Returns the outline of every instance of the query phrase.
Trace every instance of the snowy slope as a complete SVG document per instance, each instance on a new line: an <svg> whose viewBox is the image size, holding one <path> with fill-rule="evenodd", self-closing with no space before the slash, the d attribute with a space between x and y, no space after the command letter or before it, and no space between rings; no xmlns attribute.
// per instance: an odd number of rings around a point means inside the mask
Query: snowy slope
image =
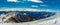
<svg viewBox="0 0 60 25"><path fill-rule="evenodd" d="M50 18L48 18L44 19L31 22L19 23L12 23L14 24L10 23L5 24L7 23L1 24L0 25L60 25L60 12L56 12L56 15L55 15ZM51 18L52 18L52 19L51 20ZM48 19L49 19L49 20L48 21Z"/></svg>

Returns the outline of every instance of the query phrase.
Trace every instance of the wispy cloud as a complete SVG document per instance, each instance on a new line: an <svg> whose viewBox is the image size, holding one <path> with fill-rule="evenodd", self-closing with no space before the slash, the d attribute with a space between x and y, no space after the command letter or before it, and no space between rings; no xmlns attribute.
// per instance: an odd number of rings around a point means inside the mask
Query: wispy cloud
<svg viewBox="0 0 60 25"><path fill-rule="evenodd" d="M7 0L7 2L20 2L17 0Z"/></svg>
<svg viewBox="0 0 60 25"><path fill-rule="evenodd" d="M39 0L27 0L29 1L39 3L43 3L43 1Z"/></svg>
<svg viewBox="0 0 60 25"><path fill-rule="evenodd" d="M43 6L47 7L48 5L39 4L41 5L39 6Z"/></svg>
<svg viewBox="0 0 60 25"><path fill-rule="evenodd" d="M33 5L30 7L37 7L39 6Z"/></svg>

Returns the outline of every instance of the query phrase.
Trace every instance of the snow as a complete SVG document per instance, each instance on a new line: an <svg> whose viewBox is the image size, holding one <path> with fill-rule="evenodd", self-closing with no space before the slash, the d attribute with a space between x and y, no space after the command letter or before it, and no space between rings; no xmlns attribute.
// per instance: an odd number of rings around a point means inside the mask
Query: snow
<svg viewBox="0 0 60 25"><path fill-rule="evenodd" d="M0 24L1 25L60 25L60 12L56 12L56 15L52 16L52 17L40 20L38 20L30 22L18 23L8 23ZM51 18L52 18L52 19L51 20Z"/></svg>
<svg viewBox="0 0 60 25"><path fill-rule="evenodd" d="M55 12L55 11L48 9L45 10L39 9L27 8L1 8L0 11L27 11L38 12L42 11L51 12Z"/></svg>

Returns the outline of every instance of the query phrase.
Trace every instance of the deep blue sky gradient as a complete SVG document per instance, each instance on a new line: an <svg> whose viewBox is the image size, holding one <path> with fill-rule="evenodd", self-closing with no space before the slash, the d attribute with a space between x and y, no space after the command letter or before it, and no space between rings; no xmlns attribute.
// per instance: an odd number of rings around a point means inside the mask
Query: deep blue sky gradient
<svg viewBox="0 0 60 25"><path fill-rule="evenodd" d="M7 8L32 8L43 9L48 9L55 10L59 11L60 9L60 0L41 0L45 3L37 3L28 1L24 1L24 4L23 2L22 4L23 1L22 0L18 0L22 2L7 2L7 0L0 0L0 8L6 7ZM40 4L49 5L47 7L43 6L40 6ZM39 7L31 7L31 5L34 5Z"/></svg>

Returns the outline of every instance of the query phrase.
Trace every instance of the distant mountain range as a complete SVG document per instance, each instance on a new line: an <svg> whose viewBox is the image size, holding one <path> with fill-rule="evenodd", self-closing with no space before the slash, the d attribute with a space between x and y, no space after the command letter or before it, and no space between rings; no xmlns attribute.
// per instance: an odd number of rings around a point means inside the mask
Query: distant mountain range
<svg viewBox="0 0 60 25"><path fill-rule="evenodd" d="M0 11L26 11L37 12L45 11L46 12L56 12L54 11L49 9L45 9L41 10L43 9L39 9L29 8L1 8Z"/></svg>

